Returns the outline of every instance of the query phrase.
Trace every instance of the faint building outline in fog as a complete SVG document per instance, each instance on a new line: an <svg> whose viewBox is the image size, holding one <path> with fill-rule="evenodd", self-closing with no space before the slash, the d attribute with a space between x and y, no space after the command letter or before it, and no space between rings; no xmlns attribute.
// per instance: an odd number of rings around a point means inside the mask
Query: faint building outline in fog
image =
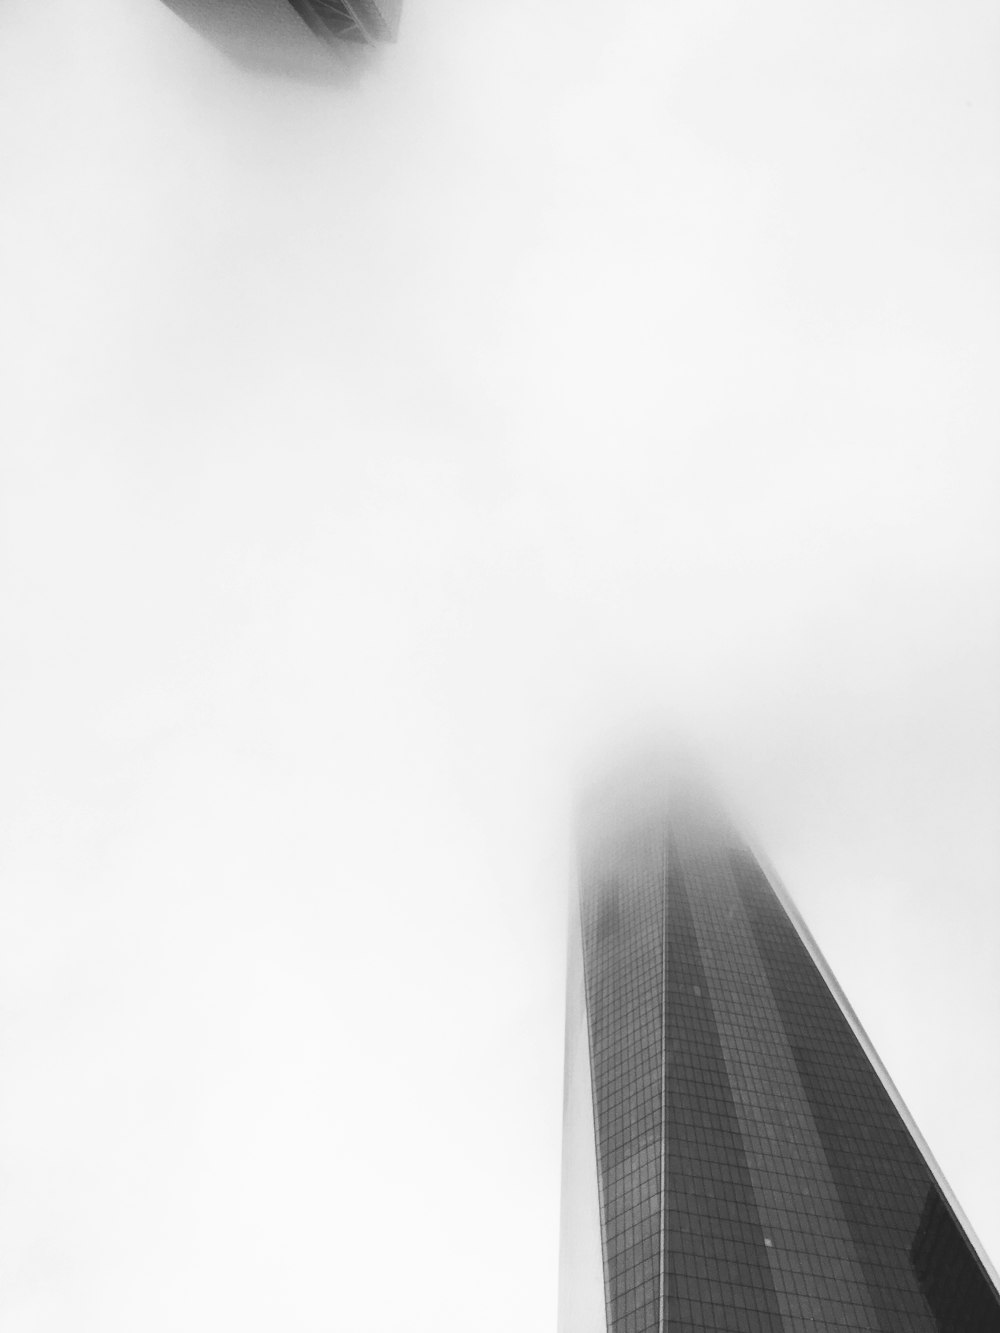
<svg viewBox="0 0 1000 1333"><path fill-rule="evenodd" d="M793 906L710 797L689 781L671 781L656 767L596 790L580 808L580 902L572 914L568 990L559 1333L699 1333L735 1327L767 1333L838 1327L884 1333L1000 1333L997 1278L902 1102Z"/></svg>
<svg viewBox="0 0 1000 1333"><path fill-rule="evenodd" d="M403 0L162 0L176 14L239 64L262 72L286 75L312 82L340 82L352 74L364 49L396 39Z"/></svg>

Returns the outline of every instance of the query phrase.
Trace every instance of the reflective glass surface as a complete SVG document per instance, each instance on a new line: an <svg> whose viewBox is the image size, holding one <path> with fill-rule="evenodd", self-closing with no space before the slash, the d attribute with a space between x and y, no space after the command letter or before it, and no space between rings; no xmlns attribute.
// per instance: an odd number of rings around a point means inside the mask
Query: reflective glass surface
<svg viewBox="0 0 1000 1333"><path fill-rule="evenodd" d="M657 1328L662 1266L663 1076L663 961L662 888L666 867L663 840L637 832L615 849L606 865L594 867L598 875L597 890L583 899L583 929L598 1167L600 1174L603 1246L609 1326L618 1329Z"/></svg>
<svg viewBox="0 0 1000 1333"><path fill-rule="evenodd" d="M645 819L588 851L582 870L581 919L600 1195L607 1324L612 1333L771 1333L870 1330L885 1333L1000 1333L998 1295L946 1201L910 1132L786 911L757 862L723 818L703 805L677 799L667 815Z"/></svg>

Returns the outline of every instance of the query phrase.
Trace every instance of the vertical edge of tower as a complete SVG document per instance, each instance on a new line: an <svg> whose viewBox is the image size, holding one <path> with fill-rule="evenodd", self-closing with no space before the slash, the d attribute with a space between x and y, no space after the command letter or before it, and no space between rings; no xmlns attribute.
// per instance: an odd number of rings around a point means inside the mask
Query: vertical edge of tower
<svg viewBox="0 0 1000 1333"><path fill-rule="evenodd" d="M575 886L571 898L568 947L561 1211L558 1333L606 1333L607 1328L598 1164L579 903Z"/></svg>
<svg viewBox="0 0 1000 1333"><path fill-rule="evenodd" d="M848 1000L783 882L768 859L750 839L744 838L745 842L782 905L790 921L843 1014L921 1155L942 1196L968 1241L984 1273L996 1292L1000 1292L1000 1278L899 1092L853 1008Z"/></svg>

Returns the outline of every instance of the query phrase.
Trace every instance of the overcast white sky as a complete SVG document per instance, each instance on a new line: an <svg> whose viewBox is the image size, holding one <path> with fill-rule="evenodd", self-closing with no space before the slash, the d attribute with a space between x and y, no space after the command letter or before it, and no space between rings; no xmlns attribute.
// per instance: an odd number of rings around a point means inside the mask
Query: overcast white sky
<svg viewBox="0 0 1000 1333"><path fill-rule="evenodd" d="M568 781L576 757L637 716L664 715L698 741L785 879L987 1247L1000 1255L1000 928L997 356L1000 344L1000 13L986 0L808 3L407 0L398 47L322 86L238 68L155 0L7 0L0 14L3 593L3 887L0 896L0 1312L8 1333L205 1329L548 1333L555 1325Z"/></svg>

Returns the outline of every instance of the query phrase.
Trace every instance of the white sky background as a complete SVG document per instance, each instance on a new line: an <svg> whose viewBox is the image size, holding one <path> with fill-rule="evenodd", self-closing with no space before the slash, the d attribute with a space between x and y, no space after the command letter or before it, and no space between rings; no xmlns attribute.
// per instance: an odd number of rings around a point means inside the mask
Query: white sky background
<svg viewBox="0 0 1000 1333"><path fill-rule="evenodd" d="M1000 670L996 371L1000 346L1000 18L992 3L639 3L612 11L587 0L408 0L399 42L356 80L319 88L239 70L154 0L7 0L0 15L3 440L3 884L0 909L0 1310L7 1333L206 1329L550 1331L555 1325L568 778L573 756L634 717L667 714L700 742L779 868L985 1244L1000 1256L998 973L1000 969Z"/></svg>

